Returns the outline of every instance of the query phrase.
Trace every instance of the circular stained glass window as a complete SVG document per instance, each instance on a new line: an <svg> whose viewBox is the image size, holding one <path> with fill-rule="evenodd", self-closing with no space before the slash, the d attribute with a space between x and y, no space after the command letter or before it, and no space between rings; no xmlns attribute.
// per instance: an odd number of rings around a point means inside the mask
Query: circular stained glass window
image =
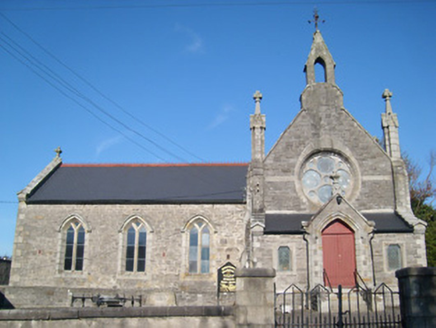
<svg viewBox="0 0 436 328"><path fill-rule="evenodd" d="M349 166L339 155L331 153L322 153L312 156L303 166L302 182L304 192L309 199L315 202L326 203L333 195L338 193L345 196L350 188L352 174Z"/></svg>

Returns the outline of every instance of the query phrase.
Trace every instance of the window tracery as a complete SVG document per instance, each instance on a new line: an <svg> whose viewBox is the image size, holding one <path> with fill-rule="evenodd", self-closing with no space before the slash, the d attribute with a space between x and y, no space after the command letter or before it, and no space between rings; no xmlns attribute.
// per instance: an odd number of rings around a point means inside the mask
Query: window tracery
<svg viewBox="0 0 436 328"><path fill-rule="evenodd" d="M202 220L195 220L189 229L189 273L209 273L210 259L210 231L207 224Z"/></svg>
<svg viewBox="0 0 436 328"><path fill-rule="evenodd" d="M342 196L348 195L352 182L352 170L346 161L339 155L332 153L323 152L313 155L303 166L301 179L304 193L312 202L326 203L335 194L339 194Z"/></svg>
<svg viewBox="0 0 436 328"><path fill-rule="evenodd" d="M81 222L77 220L71 220L67 225L65 232L66 232L66 239L64 261L64 270L69 271L82 271L83 269L84 256L85 242L85 230Z"/></svg>
<svg viewBox="0 0 436 328"><path fill-rule="evenodd" d="M145 272L146 264L147 231L144 223L137 219L130 222L125 228L126 238L125 261L125 271L130 272Z"/></svg>

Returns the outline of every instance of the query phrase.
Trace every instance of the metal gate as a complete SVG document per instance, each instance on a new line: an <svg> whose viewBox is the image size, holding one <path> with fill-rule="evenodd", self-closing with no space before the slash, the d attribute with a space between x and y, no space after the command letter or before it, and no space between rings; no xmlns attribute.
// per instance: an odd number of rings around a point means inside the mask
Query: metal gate
<svg viewBox="0 0 436 328"><path fill-rule="evenodd" d="M373 290L357 286L350 289L343 290L340 284L336 290L329 289L322 285L318 285L309 291L305 291L293 284L280 293L276 293L275 302L275 327L292 328L343 328L347 327L358 328L402 328L399 303L399 293L394 291L385 284L382 284Z"/></svg>

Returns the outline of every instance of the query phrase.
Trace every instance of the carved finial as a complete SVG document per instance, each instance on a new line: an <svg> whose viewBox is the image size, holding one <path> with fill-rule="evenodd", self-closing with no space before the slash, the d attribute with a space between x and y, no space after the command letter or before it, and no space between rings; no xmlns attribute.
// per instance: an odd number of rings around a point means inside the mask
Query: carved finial
<svg viewBox="0 0 436 328"><path fill-rule="evenodd" d="M331 176L330 174L330 178L332 181L332 196L333 196L338 193L340 193L341 189L340 185L340 181L339 181L341 177L337 172L333 172Z"/></svg>
<svg viewBox="0 0 436 328"><path fill-rule="evenodd" d="M262 95L260 92L261 91L256 91L253 96L253 98L255 101L255 114L261 114L260 107L260 101L261 101L263 96Z"/></svg>
<svg viewBox="0 0 436 328"><path fill-rule="evenodd" d="M56 158L60 158L60 156L62 152L61 148L59 147L58 147L54 150L56 153Z"/></svg>
<svg viewBox="0 0 436 328"><path fill-rule="evenodd" d="M391 92L387 89L385 89L382 95L382 98L385 98L386 101L391 100L389 99L393 96L392 92Z"/></svg>
<svg viewBox="0 0 436 328"><path fill-rule="evenodd" d="M382 98L384 98L386 103L386 113L390 114L391 112L392 114L392 108L390 102L390 100L393 95L394 94L387 89L385 89L382 95Z"/></svg>
<svg viewBox="0 0 436 328"><path fill-rule="evenodd" d="M314 23L315 25L315 29L316 31L320 30L318 28L318 23L325 23L325 20L320 20L319 18L318 11L318 10L315 6L314 11L313 18L315 19L307 21L310 23Z"/></svg>

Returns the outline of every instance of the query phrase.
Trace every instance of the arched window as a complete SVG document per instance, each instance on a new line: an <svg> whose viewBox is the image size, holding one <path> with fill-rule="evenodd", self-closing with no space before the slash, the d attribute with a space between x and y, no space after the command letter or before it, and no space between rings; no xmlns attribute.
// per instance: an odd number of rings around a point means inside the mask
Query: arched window
<svg viewBox="0 0 436 328"><path fill-rule="evenodd" d="M278 271L291 271L291 253L289 247L285 246L280 246L278 249Z"/></svg>
<svg viewBox="0 0 436 328"><path fill-rule="evenodd" d="M66 225L66 242L64 262L64 270L69 271L82 271L83 269L84 254L85 240L85 230L81 222L77 220L73 220Z"/></svg>
<svg viewBox="0 0 436 328"><path fill-rule="evenodd" d="M146 256L147 232L146 228L143 222L137 219L135 219L128 224L126 228L126 243L125 270L129 272L145 272Z"/></svg>
<svg viewBox="0 0 436 328"><path fill-rule="evenodd" d="M202 220L194 221L189 229L189 273L209 273L210 246L210 232L208 227L206 223Z"/></svg>
<svg viewBox="0 0 436 328"><path fill-rule="evenodd" d="M396 244L389 244L387 248L387 255L388 269L391 270L397 270L401 268L402 266L402 262L401 249L400 245Z"/></svg>

